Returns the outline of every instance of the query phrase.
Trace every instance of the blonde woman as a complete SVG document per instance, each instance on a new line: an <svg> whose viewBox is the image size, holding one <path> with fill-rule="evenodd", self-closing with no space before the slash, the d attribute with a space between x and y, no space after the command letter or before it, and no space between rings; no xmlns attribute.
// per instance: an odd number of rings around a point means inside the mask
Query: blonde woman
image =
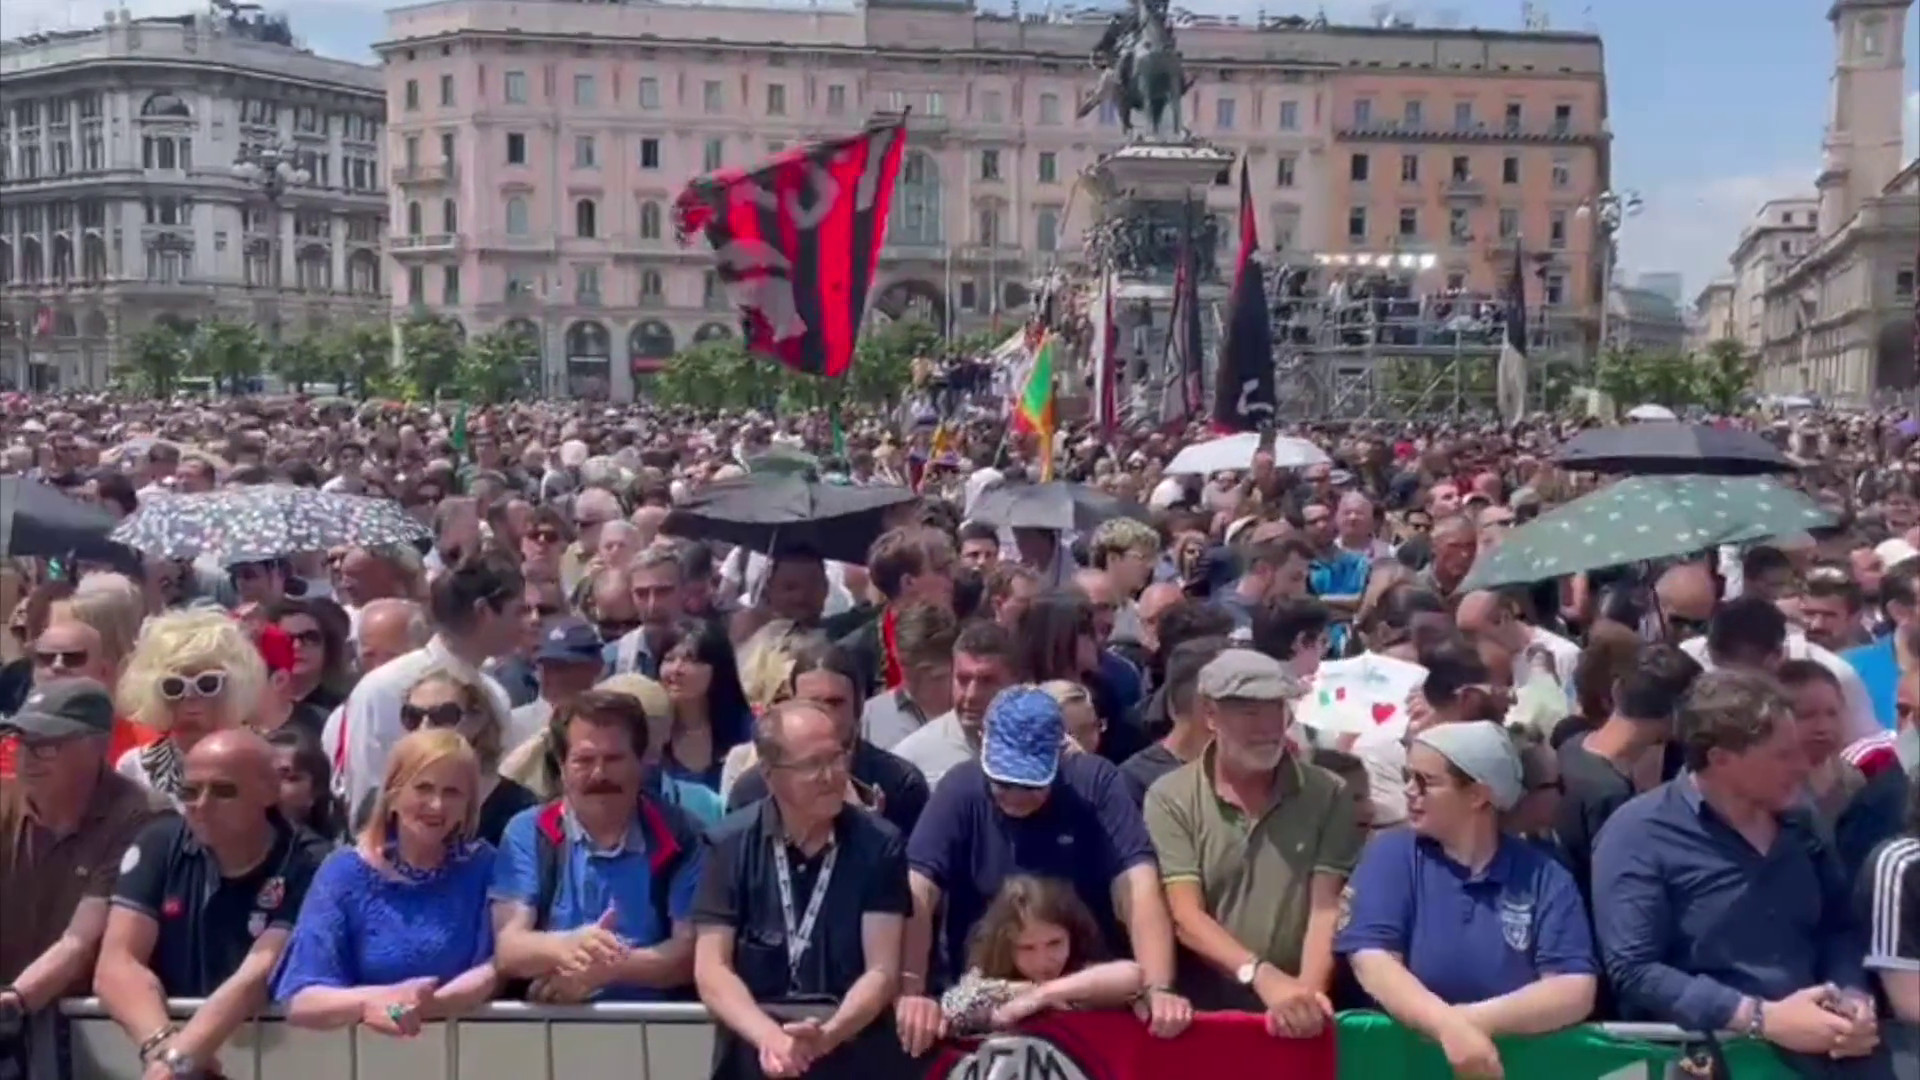
<svg viewBox="0 0 1920 1080"><path fill-rule="evenodd" d="M756 632L739 649L741 683L749 706L756 716L790 696L792 674L797 656L820 636L799 631L791 620L775 620ZM757 760L751 741L733 747L723 764L719 787L720 800L727 801L733 785Z"/></svg>
<svg viewBox="0 0 1920 1080"><path fill-rule="evenodd" d="M408 733L393 749L370 817L354 845L332 854L315 874L274 982L273 997L285 1007L287 1022L307 1028L332 1029L362 1024L385 1035L417 1035L423 1022L461 1014L491 999L498 981L492 962L494 942L487 900L496 852L477 837L481 767L474 749L454 729L428 728Z"/></svg>
<svg viewBox="0 0 1920 1080"><path fill-rule="evenodd" d="M497 713L493 698L471 675L438 666L422 675L408 691L399 717L404 730L454 730L474 748L480 771L477 837L497 846L508 821L516 814L538 804L539 799L532 790L501 775L500 766L504 753L506 718Z"/></svg>
<svg viewBox="0 0 1920 1080"><path fill-rule="evenodd" d="M184 611L156 617L146 624L119 679L116 700L126 718L162 736L147 746L125 752L117 764L118 772L171 799L177 798L185 756L200 739L213 731L249 725L261 703L267 684L267 671L258 649L238 622L217 611Z"/></svg>

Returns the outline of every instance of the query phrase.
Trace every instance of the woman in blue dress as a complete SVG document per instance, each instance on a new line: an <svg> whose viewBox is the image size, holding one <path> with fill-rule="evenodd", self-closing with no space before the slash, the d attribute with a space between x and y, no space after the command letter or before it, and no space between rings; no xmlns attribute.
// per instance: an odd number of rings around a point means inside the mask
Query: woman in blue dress
<svg viewBox="0 0 1920 1080"><path fill-rule="evenodd" d="M460 1014L491 999L498 981L492 962L494 941L487 900L495 849L476 839L480 769L474 749L453 729L426 729L406 736L393 749L382 787L356 844L333 854L315 875L274 982L274 997L294 1025L325 1030L361 1024L390 1035L416 1035L423 1022Z"/></svg>

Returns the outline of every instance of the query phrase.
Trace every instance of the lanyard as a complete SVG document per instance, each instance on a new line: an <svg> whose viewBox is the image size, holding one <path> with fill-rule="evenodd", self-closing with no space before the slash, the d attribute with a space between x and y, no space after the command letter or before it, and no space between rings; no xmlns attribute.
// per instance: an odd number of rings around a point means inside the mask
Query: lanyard
<svg viewBox="0 0 1920 1080"><path fill-rule="evenodd" d="M829 846L813 886L804 912L796 924L792 877L785 839L775 838L774 847L776 877L786 938L785 943L789 967L790 989L797 985L800 966L822 907L838 855L837 842Z"/></svg>

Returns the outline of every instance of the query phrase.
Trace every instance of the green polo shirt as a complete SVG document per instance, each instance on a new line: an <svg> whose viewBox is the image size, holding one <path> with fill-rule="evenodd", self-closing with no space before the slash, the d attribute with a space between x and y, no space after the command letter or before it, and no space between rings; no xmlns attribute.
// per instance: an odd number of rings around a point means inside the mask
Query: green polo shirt
<svg viewBox="0 0 1920 1080"><path fill-rule="evenodd" d="M1155 782L1147 793L1143 812L1165 882L1198 882L1209 914L1238 941L1287 974L1299 974L1311 900L1310 884L1316 872L1346 877L1356 863L1363 839L1354 819L1352 800L1335 774L1288 756L1280 767L1277 797L1261 816L1253 820L1220 797L1213 783L1213 749ZM1180 952L1179 987L1202 1009L1260 1009L1252 992L1182 948Z"/></svg>

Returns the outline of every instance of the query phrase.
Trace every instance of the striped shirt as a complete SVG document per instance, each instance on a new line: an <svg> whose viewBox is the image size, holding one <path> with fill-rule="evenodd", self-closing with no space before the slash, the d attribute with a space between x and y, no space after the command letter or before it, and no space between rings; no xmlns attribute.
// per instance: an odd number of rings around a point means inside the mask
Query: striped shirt
<svg viewBox="0 0 1920 1080"><path fill-rule="evenodd" d="M1883 842L1870 856L1858 884L1860 906L1865 914L1869 937L1865 966L1870 970L1912 972L1920 971L1920 839L1900 835Z"/></svg>

